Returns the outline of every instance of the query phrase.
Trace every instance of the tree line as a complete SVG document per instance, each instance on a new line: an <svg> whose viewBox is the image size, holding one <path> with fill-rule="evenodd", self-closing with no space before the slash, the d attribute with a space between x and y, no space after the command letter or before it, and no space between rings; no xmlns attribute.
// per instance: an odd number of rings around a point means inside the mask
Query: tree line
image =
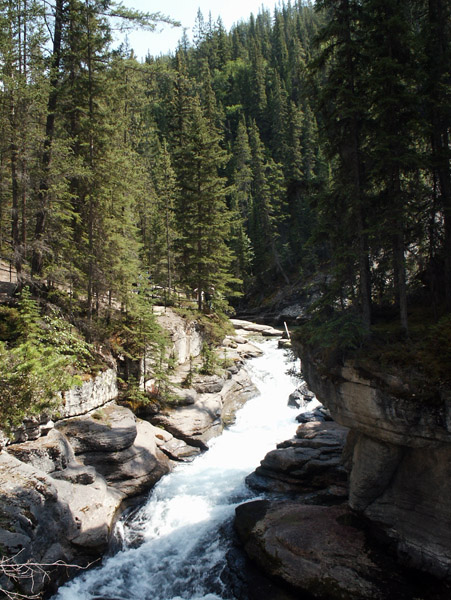
<svg viewBox="0 0 451 600"><path fill-rule="evenodd" d="M369 332L378 305L396 306L403 331L409 332L408 308L419 297L433 307L437 318L451 308L450 43L450 8L444 0L348 0L284 3L273 11L264 10L226 31L220 19L215 22L198 12L193 41L184 34L174 55L147 58L141 63L126 45L112 50L112 18L152 25L162 16L127 12L108 0L57 0L54 5L33 0L0 2L1 33L0 146L0 254L13 260L19 279L45 289L55 284L70 290L92 320L106 303L127 305L140 282L197 295L198 307L226 310L233 298L251 291L269 295L272 290L320 271L327 274L321 310L353 310L364 332Z"/></svg>

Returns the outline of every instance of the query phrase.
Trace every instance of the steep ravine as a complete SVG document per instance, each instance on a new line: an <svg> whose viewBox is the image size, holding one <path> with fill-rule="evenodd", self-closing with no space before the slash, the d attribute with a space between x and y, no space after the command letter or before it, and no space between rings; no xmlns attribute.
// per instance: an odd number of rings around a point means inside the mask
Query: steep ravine
<svg viewBox="0 0 451 600"><path fill-rule="evenodd" d="M36 563L54 565L20 582L20 592L31 595L59 585L77 572L77 565L85 566L97 560L107 550L112 526L125 500L146 492L178 463L190 460L205 448L208 440L221 432L225 424L230 423L237 408L256 392L243 365L246 358L260 354L260 350L240 335L225 338L224 347L230 365L221 376L194 376L191 390L181 390L179 406L137 418L130 409L115 402L117 390L115 369L110 369L64 395L64 404L58 415L26 422L17 433L18 443L7 445L0 453L0 548L4 556L17 556L17 561L23 563L30 560ZM202 347L202 334L195 324L186 321L171 311L167 311L159 317L170 333L173 344L172 352L178 365L174 373L174 380L182 378L191 357L196 358ZM14 584L3 577L0 584L4 589L14 589Z"/></svg>
<svg viewBox="0 0 451 600"><path fill-rule="evenodd" d="M295 349L302 358L302 370L309 387L329 411L337 426L349 429L341 463L349 472L349 498L346 504L328 507L330 496L313 497L316 508L307 507L313 500L296 494L294 503L271 503L262 507L242 508L237 515L238 529L249 556L274 577L299 590L307 590L316 598L391 598L398 587L396 597L413 598L449 598L451 594L451 517L449 500L451 489L451 423L449 398L444 397L441 405L432 407L423 404L420 398L406 398L402 378L365 372L353 362L329 371L302 346ZM313 430L324 429L325 425L311 423L299 427L296 440L282 444L262 461L261 467L249 478L250 483L279 490L281 480L292 484L293 490L308 491L311 481L308 474L314 472L318 475L318 460L315 468L308 469L315 444L305 443L306 438L314 439ZM321 482L315 487L325 489L334 482Z"/></svg>

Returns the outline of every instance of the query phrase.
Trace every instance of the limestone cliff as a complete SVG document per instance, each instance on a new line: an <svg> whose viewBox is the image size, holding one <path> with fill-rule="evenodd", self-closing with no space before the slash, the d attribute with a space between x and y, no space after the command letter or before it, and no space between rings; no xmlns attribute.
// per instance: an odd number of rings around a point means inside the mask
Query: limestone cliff
<svg viewBox="0 0 451 600"><path fill-rule="evenodd" d="M393 545L399 557L410 566L447 578L451 578L451 512L449 500L451 491L451 399L443 393L441 403L433 406L422 404L421 399L410 394L401 377L385 376L381 373L364 371L357 363L349 361L332 369L328 369L310 354L306 348L297 349L302 359L302 369L309 386L337 422L351 429L348 441L350 479L349 506L369 519L375 532Z"/></svg>

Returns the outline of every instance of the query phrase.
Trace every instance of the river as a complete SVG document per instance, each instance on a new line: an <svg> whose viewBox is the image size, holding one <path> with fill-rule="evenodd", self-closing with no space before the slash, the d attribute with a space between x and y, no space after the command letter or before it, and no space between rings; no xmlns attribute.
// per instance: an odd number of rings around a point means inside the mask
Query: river
<svg viewBox="0 0 451 600"><path fill-rule="evenodd" d="M293 436L296 429L295 418L300 411L287 406L288 397L299 382L286 372L293 363L289 362L284 351L277 349L277 342L273 340L260 343L264 356L249 361L247 367L260 394L247 402L237 414L236 422L208 444L210 449L191 463L178 466L154 487L145 505L127 519L118 523L118 533L123 539L123 549L104 560L102 566L83 573L60 589L52 600L205 600L232 599L233 595L222 582L220 576L226 563L226 555L230 542L223 533L226 525L232 521L236 504L258 497L245 484L245 478L277 443Z"/></svg>

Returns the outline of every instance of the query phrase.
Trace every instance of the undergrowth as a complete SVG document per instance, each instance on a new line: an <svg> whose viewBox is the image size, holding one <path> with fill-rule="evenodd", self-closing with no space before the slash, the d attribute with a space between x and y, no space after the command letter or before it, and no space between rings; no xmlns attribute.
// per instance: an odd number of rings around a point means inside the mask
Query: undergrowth
<svg viewBox="0 0 451 600"><path fill-rule="evenodd" d="M407 384L409 391L406 397L419 398L423 401L431 403L441 402L443 390L451 388L451 315L444 315L437 322L427 307L417 306L410 309L409 316L409 333L407 337L396 317L386 313L383 318L376 318L369 334L364 330L355 314L345 311L328 315L324 320L317 316L303 324L293 335L295 342L308 348L309 352L318 358L326 370L343 363L348 359L353 359L361 367L372 373L385 373L398 376Z"/></svg>

